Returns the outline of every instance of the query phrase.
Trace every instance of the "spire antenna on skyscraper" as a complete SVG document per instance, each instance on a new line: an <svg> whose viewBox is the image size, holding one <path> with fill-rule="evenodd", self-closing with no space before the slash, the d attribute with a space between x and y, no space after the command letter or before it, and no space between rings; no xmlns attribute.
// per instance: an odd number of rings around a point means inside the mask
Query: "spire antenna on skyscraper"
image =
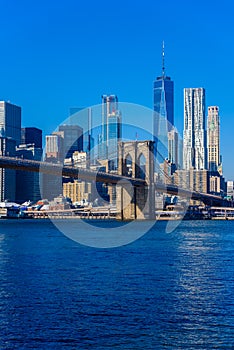
<svg viewBox="0 0 234 350"><path fill-rule="evenodd" d="M162 43L162 76L164 79L165 75L165 49L164 40Z"/></svg>

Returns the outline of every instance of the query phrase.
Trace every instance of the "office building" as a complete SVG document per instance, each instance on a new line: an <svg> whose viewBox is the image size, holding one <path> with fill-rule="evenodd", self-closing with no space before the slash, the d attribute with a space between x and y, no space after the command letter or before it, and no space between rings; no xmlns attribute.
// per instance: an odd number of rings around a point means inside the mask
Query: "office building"
<svg viewBox="0 0 234 350"><path fill-rule="evenodd" d="M108 159L110 162L110 170L118 169L117 168L118 143L121 138L121 131L122 127L121 114L118 108L118 97L115 95L102 95L102 132L98 138L98 143L99 159Z"/></svg>
<svg viewBox="0 0 234 350"><path fill-rule="evenodd" d="M21 129L21 144L34 144L35 148L42 148L42 130L35 127L26 127Z"/></svg>
<svg viewBox="0 0 234 350"><path fill-rule="evenodd" d="M175 164L176 168L179 168L179 136L177 131L174 127L172 130L168 132L168 158L171 163Z"/></svg>
<svg viewBox="0 0 234 350"><path fill-rule="evenodd" d="M56 132L51 135L47 135L46 138L46 145L45 160L48 161L52 161L56 162L57 161L61 162L63 161L64 151L64 142L63 133L61 132Z"/></svg>
<svg viewBox="0 0 234 350"><path fill-rule="evenodd" d="M171 131L174 125L174 83L169 76L166 75L165 70L165 63L164 44L163 42L162 57L162 75L156 78L153 85L154 114L153 117L153 137L155 144L155 155L158 151L161 157L161 161L168 157L167 151L168 137L168 132Z"/></svg>
<svg viewBox="0 0 234 350"><path fill-rule="evenodd" d="M92 150L94 146L94 140L92 134L92 109L90 108L82 108L72 107L74 108L70 108L70 120L72 124L76 124L82 128L83 130L83 151L87 153L89 157L91 162L92 162Z"/></svg>
<svg viewBox="0 0 234 350"><path fill-rule="evenodd" d="M209 178L209 174L208 170L199 170L191 169L189 170L176 170L176 171L174 175L174 184L183 189L193 191L204 193L209 193L209 184L210 186ZM188 199L190 199L190 204L192 205L203 204L201 203L203 202L191 200L188 196Z"/></svg>
<svg viewBox="0 0 234 350"><path fill-rule="evenodd" d="M219 107L217 106L212 106L208 107L208 112L207 133L207 137L208 159L208 169L211 171L217 171L219 170L221 166L220 155L220 124L219 111Z"/></svg>
<svg viewBox="0 0 234 350"><path fill-rule="evenodd" d="M227 196L228 198L233 200L234 198L234 181L227 181Z"/></svg>
<svg viewBox="0 0 234 350"><path fill-rule="evenodd" d="M11 102L0 101L0 136L14 139L16 141L16 145L19 145L21 142L21 107L15 105L10 103Z"/></svg>
<svg viewBox="0 0 234 350"><path fill-rule="evenodd" d="M29 200L33 202L37 201L41 198L39 178L39 173L26 171L16 170L16 199L17 203L22 203ZM32 160L41 161L42 155L42 148L38 148L33 144L23 144L16 147L16 156L20 158Z"/></svg>
<svg viewBox="0 0 234 350"><path fill-rule="evenodd" d="M51 135L46 135L46 142L45 161L55 163L64 163L64 136L63 132L55 132ZM41 187L42 197L46 199L51 200L58 196L62 194L62 176L56 176L48 174L42 174L41 179Z"/></svg>
<svg viewBox="0 0 234 350"><path fill-rule="evenodd" d="M80 202L84 201L87 202L91 202L92 198L92 191L93 183L77 180L67 182L63 183L63 196L71 199L72 203Z"/></svg>
<svg viewBox="0 0 234 350"><path fill-rule="evenodd" d="M117 170L118 164L118 142L120 141L121 137L121 116L119 112L120 111L117 111L111 115L108 116L107 133L108 158L109 162L109 170Z"/></svg>
<svg viewBox="0 0 234 350"><path fill-rule="evenodd" d="M4 168L0 168L0 202L7 200L11 201L15 201L16 189L16 171L11 169ZM3 156L10 156L14 157L15 156L15 152L16 142L13 138L1 137L0 135L0 155Z"/></svg>
<svg viewBox="0 0 234 350"><path fill-rule="evenodd" d="M205 119L205 88L185 88L184 91L184 124L183 147L184 150L183 155L183 168L186 170L192 169L201 170L205 170L207 167L207 151L206 142Z"/></svg>
<svg viewBox="0 0 234 350"><path fill-rule="evenodd" d="M65 158L70 158L75 151L83 151L83 128L77 125L65 125L65 124L59 126L59 132L63 132L64 157Z"/></svg>

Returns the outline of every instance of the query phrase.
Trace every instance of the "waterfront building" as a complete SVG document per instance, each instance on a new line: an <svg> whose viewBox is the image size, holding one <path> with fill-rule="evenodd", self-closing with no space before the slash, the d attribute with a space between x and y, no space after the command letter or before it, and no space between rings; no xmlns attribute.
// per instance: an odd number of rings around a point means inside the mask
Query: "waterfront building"
<svg viewBox="0 0 234 350"><path fill-rule="evenodd" d="M208 169L211 171L217 171L221 168L220 149L220 126L219 107L217 106L210 106L209 108L208 106L208 111L207 136L208 158Z"/></svg>
<svg viewBox="0 0 234 350"><path fill-rule="evenodd" d="M90 182L83 181L77 180L72 181L74 182L70 181L65 183L63 183L63 196L71 199L72 203L74 203L84 201L91 202L92 198L92 188L93 184Z"/></svg>
<svg viewBox="0 0 234 350"><path fill-rule="evenodd" d="M194 169L199 170L205 170L207 167L207 151L206 142L205 119L205 88L184 88L184 120L183 151L183 166L184 170Z"/></svg>
<svg viewBox="0 0 234 350"><path fill-rule="evenodd" d="M227 181L227 197L233 200L234 198L234 181L229 181L231 180Z"/></svg>
<svg viewBox="0 0 234 350"><path fill-rule="evenodd" d="M0 202L7 200L11 201L15 201L16 189L16 171L12 169L0 168ZM3 156L10 156L14 157L15 155L16 140L12 138L4 137L0 137L0 155Z"/></svg>
<svg viewBox="0 0 234 350"><path fill-rule="evenodd" d="M64 163L64 135L62 131L61 132L53 132L53 135L46 135L46 142L45 161L55 163ZM42 174L41 179L41 187L42 197L51 200L56 197L62 194L62 176L56 176L48 174Z"/></svg>
<svg viewBox="0 0 234 350"><path fill-rule="evenodd" d="M35 148L42 148L42 130L35 127L24 127L26 128L21 128L21 144L34 144Z"/></svg>
<svg viewBox="0 0 234 350"><path fill-rule="evenodd" d="M78 151L83 151L83 128L77 125L65 125L65 124L59 126L59 132L63 132L64 155L64 158L68 158L72 156L73 152Z"/></svg>
<svg viewBox="0 0 234 350"><path fill-rule="evenodd" d="M40 182L39 173L19 170L16 170L16 202L21 203L25 202L29 200L33 202L37 201L41 198L40 187ZM41 161L42 155L42 148L35 147L35 144L23 144L16 147L16 156L20 158L32 160Z"/></svg>
<svg viewBox="0 0 234 350"><path fill-rule="evenodd" d="M155 144L155 152L159 152L163 158L167 158L169 156L165 152L163 145L167 148L168 138L168 132L171 131L174 125L174 83L169 76L166 75L165 70L165 61L164 44L163 42L162 57L162 75L156 78L153 85L153 99L154 103L153 126L153 136Z"/></svg>
<svg viewBox="0 0 234 350"><path fill-rule="evenodd" d="M0 101L0 136L2 137L11 138L15 140L18 146L21 142L21 107L15 105L5 101Z"/></svg>

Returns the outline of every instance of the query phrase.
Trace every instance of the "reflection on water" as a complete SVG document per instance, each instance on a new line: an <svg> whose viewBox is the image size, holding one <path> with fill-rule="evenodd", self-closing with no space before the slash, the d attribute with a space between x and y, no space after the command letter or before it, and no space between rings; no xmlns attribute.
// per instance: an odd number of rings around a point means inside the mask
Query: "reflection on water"
<svg viewBox="0 0 234 350"><path fill-rule="evenodd" d="M222 349L231 348L234 344L233 328L234 320L234 266L233 262L234 250L234 227L232 222L183 222L174 232L166 233L166 224L160 221L143 237L129 245L111 249L99 249L89 248L78 244L61 234L51 223L44 221L24 222L0 221L0 322L1 326L0 349L128 349Z"/></svg>

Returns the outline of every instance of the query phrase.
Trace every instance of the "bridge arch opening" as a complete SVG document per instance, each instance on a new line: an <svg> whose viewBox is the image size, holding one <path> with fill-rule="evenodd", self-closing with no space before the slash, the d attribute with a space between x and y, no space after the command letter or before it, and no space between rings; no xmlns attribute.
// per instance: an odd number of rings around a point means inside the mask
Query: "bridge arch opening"
<svg viewBox="0 0 234 350"><path fill-rule="evenodd" d="M146 159L143 153L141 153L138 158L137 164L136 175L137 178L141 178L141 179L145 180L146 174Z"/></svg>
<svg viewBox="0 0 234 350"><path fill-rule="evenodd" d="M131 177L132 177L133 173L133 163L132 158L130 154L127 154L126 159L125 157L125 162L126 176Z"/></svg>

